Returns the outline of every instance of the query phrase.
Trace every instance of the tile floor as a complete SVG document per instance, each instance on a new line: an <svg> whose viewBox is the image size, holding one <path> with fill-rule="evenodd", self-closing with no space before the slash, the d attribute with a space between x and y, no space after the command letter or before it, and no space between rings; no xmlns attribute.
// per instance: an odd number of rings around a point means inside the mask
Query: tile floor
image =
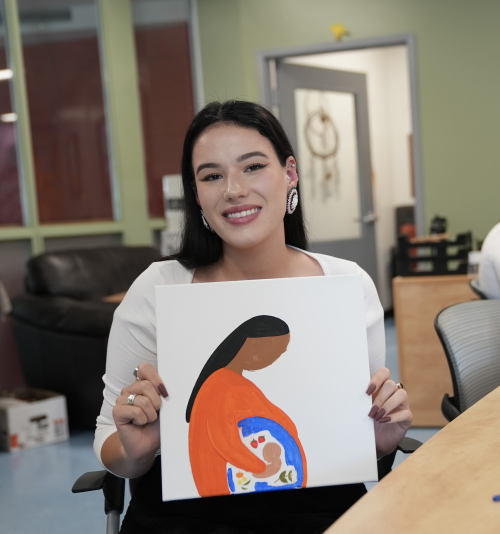
<svg viewBox="0 0 500 534"><path fill-rule="evenodd" d="M83 472L102 469L94 456L92 447L93 435L91 431L73 429L69 442L24 451L14 454L0 452L0 534L37 534L41 533L62 534L71 534L105 533L106 519L103 510L103 500L101 491L74 495L70 490L74 482ZM396 338L393 319L386 319L387 352L387 364L395 381L399 379ZM409 435L424 442L436 433L436 429L411 429ZM396 464L404 460L405 455L397 453ZM127 487L126 503L129 500Z"/></svg>

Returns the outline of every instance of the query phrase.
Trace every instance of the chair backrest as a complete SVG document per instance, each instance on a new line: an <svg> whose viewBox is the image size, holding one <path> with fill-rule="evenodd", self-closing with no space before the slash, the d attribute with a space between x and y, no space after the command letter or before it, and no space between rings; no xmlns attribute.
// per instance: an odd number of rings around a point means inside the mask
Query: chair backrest
<svg viewBox="0 0 500 534"><path fill-rule="evenodd" d="M153 262L160 259L161 255L156 249L149 247L110 247L92 249L70 250L44 253L29 260L25 282L27 293L69 297L82 300L91 299L99 299L105 296L128 290L133 281Z"/></svg>
<svg viewBox="0 0 500 534"><path fill-rule="evenodd" d="M478 279L474 278L469 281L469 285L472 290L480 299L487 300L488 298L485 293L481 290Z"/></svg>
<svg viewBox="0 0 500 534"><path fill-rule="evenodd" d="M500 300L477 300L459 304L446 308L437 315L435 322L435 327L444 348L451 372L454 389L455 402L461 413L500 385Z"/></svg>

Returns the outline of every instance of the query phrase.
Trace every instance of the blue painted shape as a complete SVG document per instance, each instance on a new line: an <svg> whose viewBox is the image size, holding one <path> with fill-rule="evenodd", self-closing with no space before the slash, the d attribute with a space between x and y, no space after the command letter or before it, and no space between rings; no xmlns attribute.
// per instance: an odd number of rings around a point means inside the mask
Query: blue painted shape
<svg viewBox="0 0 500 534"><path fill-rule="evenodd" d="M302 487L303 479L304 476L302 459L298 445L286 429L271 419L259 417L252 417L241 420L237 426L242 429L242 433L243 437L247 437L252 434L256 434L263 431L269 431L274 438L284 447L286 465L295 467L297 475L297 481L292 483L277 487L269 486L267 482L257 482L255 485L255 491L269 491L277 489L289 489Z"/></svg>
<svg viewBox="0 0 500 534"><path fill-rule="evenodd" d="M255 491L258 492L283 490L292 489L296 488L301 486L297 486L297 483L293 483L285 485L279 486L272 486L267 483L269 482L259 482L255 483Z"/></svg>
<svg viewBox="0 0 500 534"><path fill-rule="evenodd" d="M231 492L235 492L235 487L232 475L232 468L228 468L227 474L228 480L228 485Z"/></svg>

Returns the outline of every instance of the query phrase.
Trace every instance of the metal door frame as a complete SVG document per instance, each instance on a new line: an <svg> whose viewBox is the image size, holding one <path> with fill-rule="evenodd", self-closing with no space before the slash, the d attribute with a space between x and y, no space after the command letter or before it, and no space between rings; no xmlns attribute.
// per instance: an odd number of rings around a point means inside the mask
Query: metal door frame
<svg viewBox="0 0 500 534"><path fill-rule="evenodd" d="M399 34L401 35L388 36L340 42L285 47L265 50L257 52L257 65L259 80L260 99L263 104L270 109L276 106L277 100L276 80L271 79L273 75L271 71L275 72L275 61L291 56L301 56L325 53L364 49L398 46L402 45L407 47L408 54L412 128L413 171L415 199L415 223L418 236L426 233L422 172L420 130L418 95L416 39L415 34Z"/></svg>

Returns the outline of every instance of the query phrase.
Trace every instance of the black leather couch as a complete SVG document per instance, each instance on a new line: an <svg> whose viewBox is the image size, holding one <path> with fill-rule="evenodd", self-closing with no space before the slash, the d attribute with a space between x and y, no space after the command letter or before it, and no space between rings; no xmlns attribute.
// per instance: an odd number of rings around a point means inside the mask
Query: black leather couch
<svg viewBox="0 0 500 534"><path fill-rule="evenodd" d="M118 304L101 301L103 297L126 291L137 277L153 262L160 258L159 251L148 247L115 247L110 248L49 252L33 258L28 262L25 283L26 293L12 300L12 313L14 330L21 366L28 386L48 389L64 394L67 399L69 424L75 426L95 427L95 422L101 407L107 343L114 312Z"/></svg>

